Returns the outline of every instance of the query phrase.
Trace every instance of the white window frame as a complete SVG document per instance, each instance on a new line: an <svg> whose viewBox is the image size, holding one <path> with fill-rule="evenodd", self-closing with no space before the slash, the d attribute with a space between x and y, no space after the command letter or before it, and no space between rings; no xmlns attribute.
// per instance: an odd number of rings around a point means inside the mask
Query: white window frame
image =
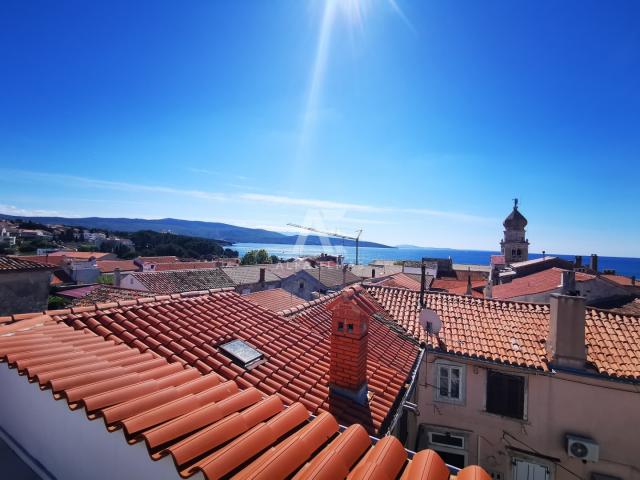
<svg viewBox="0 0 640 480"><path fill-rule="evenodd" d="M431 449L437 452L439 451L463 456L465 466L469 465L467 445L468 446L467 438L469 434L465 432L452 429L451 430L443 427L432 427L425 425L427 437L426 448ZM449 435L462 438L464 447L458 447L450 445L446 445L436 442L431 441L433 433L443 435L449 434Z"/></svg>
<svg viewBox="0 0 640 480"><path fill-rule="evenodd" d="M462 434L455 432L445 431L447 432L437 431L428 431L428 445L435 447L446 447L455 450L466 450L466 436ZM462 440L462 446L458 447L453 445L442 443L433 440L433 434L443 436L449 436L452 438L458 438Z"/></svg>
<svg viewBox="0 0 640 480"><path fill-rule="evenodd" d="M466 392L466 366L464 365L438 360L434 363L435 367L435 400L437 401L458 404L464 404ZM449 369L448 376L449 381L448 390L450 392L451 369L459 369L459 394L458 398L453 398L450 396L442 396L440 393L441 380L440 369L445 368Z"/></svg>

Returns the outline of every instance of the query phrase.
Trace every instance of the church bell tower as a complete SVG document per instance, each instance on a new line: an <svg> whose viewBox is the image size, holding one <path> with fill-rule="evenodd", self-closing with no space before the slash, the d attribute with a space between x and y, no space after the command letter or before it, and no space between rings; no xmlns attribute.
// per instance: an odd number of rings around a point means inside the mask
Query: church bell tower
<svg viewBox="0 0 640 480"><path fill-rule="evenodd" d="M525 228L528 222L524 216L518 211L518 200L517 197L514 201L513 210L503 222L504 229L504 237L501 241L501 251L505 258L506 264L528 260L528 252L529 242L526 238Z"/></svg>

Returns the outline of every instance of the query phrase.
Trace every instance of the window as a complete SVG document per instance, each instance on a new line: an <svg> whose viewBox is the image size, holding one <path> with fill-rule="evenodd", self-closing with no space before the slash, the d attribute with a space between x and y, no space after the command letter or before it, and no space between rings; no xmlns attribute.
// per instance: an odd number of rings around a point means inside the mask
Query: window
<svg viewBox="0 0 640 480"><path fill-rule="evenodd" d="M525 377L516 375L511 375L489 370L487 380L486 412L492 413L514 418L524 419L525 415Z"/></svg>
<svg viewBox="0 0 640 480"><path fill-rule="evenodd" d="M219 346L220 350L229 357L233 361L243 367L248 369L256 365L259 361L263 359L264 355L246 342L239 339L237 339Z"/></svg>
<svg viewBox="0 0 640 480"><path fill-rule="evenodd" d="M432 427L425 424L421 424L418 429L418 433L416 441L416 449L421 450L427 448L434 450L447 464L460 468L464 468L467 464L467 457L468 453L466 449L468 438L468 433L439 427Z"/></svg>
<svg viewBox="0 0 640 480"><path fill-rule="evenodd" d="M300 290L304 289L304 283L305 282L301 281L299 283L299 288Z"/></svg>
<svg viewBox="0 0 640 480"><path fill-rule="evenodd" d="M462 366L442 363L436 363L437 371L437 381L436 398L437 400L446 401L461 402L463 399L464 377L464 367Z"/></svg>

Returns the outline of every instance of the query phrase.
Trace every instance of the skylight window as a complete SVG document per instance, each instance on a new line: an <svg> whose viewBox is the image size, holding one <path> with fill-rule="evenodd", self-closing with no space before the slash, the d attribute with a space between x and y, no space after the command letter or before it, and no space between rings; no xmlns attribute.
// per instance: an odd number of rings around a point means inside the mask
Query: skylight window
<svg viewBox="0 0 640 480"><path fill-rule="evenodd" d="M248 369L256 364L265 357L263 354L244 341L239 339L237 339L220 346L220 349L233 361L243 367Z"/></svg>

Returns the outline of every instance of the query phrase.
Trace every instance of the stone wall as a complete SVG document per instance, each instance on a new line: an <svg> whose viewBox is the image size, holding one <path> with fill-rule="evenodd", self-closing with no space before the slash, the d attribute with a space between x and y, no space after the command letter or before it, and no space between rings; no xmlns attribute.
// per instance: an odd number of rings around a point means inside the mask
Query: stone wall
<svg viewBox="0 0 640 480"><path fill-rule="evenodd" d="M21 272L5 272L0 274L0 316L22 313L40 312L47 309L51 272L38 270L37 271Z"/></svg>

